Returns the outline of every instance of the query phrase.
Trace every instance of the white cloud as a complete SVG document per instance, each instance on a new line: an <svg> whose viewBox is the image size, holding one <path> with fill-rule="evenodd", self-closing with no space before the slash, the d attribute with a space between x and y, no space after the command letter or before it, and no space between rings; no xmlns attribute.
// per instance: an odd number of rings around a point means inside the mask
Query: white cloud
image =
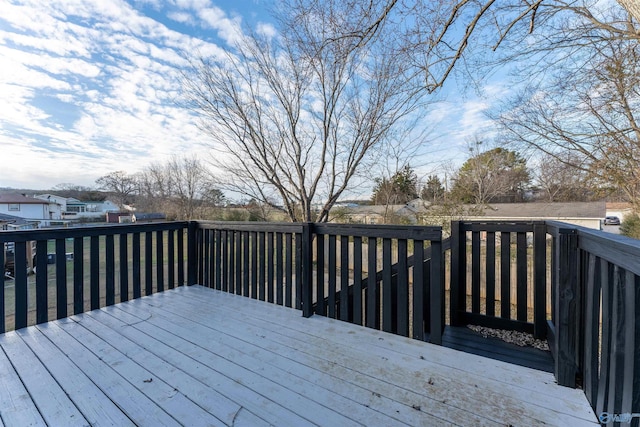
<svg viewBox="0 0 640 427"><path fill-rule="evenodd" d="M271 38L275 37L277 35L277 31L276 28L271 24L261 22L257 24L256 28L256 32L261 35Z"/></svg>
<svg viewBox="0 0 640 427"><path fill-rule="evenodd" d="M41 189L63 181L92 186L96 178L113 170L126 170L132 173L143 168L153 161L162 161L175 152L187 153L200 147L206 140L196 127L192 114L175 106L174 101L180 88L178 80L179 68L185 64L181 51L198 51L220 55L221 49L211 43L171 30L161 23L142 15L125 2L115 0L95 2L66 1L28 2L20 6L10 4L0 17L0 142L2 148L2 166L0 170L0 185L27 186ZM56 100L59 104L47 107L39 105L43 99ZM70 109L60 116L52 108L64 108L65 103ZM208 6L208 2L191 2L194 7ZM223 19L220 24L220 32L229 24Z"/></svg>
<svg viewBox="0 0 640 427"><path fill-rule="evenodd" d="M242 34L241 27L241 17L230 18L220 9L216 7L211 7L202 9L197 12L199 16L207 26L218 31L218 36L229 44L234 45L240 40Z"/></svg>
<svg viewBox="0 0 640 427"><path fill-rule="evenodd" d="M177 22L187 24L194 25L195 21L192 15L188 13L184 12L171 12L167 14L169 18Z"/></svg>

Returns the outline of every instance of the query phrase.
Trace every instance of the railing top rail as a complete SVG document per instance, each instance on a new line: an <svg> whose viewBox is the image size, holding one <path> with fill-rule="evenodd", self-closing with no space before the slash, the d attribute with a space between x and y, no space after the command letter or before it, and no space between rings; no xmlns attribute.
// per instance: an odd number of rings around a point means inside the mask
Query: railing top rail
<svg viewBox="0 0 640 427"><path fill-rule="evenodd" d="M270 232L297 233L302 233L304 223L272 222L222 221L194 221L200 229L222 230L245 231Z"/></svg>
<svg viewBox="0 0 640 427"><path fill-rule="evenodd" d="M462 226L461 231L478 231L501 232L529 232L533 231L536 225L544 225L545 221L529 221L525 220L521 221L512 221L494 220L480 221L474 220L472 221L459 221Z"/></svg>
<svg viewBox="0 0 640 427"><path fill-rule="evenodd" d="M342 224L328 223L314 223L312 231L318 234L337 235L343 235L364 237L387 238L438 241L442 241L442 227L438 226L389 225Z"/></svg>
<svg viewBox="0 0 640 427"><path fill-rule="evenodd" d="M635 239L624 236L557 221L547 221L547 232L555 236L562 234L577 234L578 240L578 248L596 256L606 260L635 274L640 276L640 240Z"/></svg>
<svg viewBox="0 0 640 427"><path fill-rule="evenodd" d="M160 222L141 224L119 224L65 228L52 228L10 231L8 230L0 231L0 243L9 242L18 242L64 238L85 237L108 235L117 235L127 233L148 232L152 231L175 230L188 227L188 222L181 221L175 222Z"/></svg>
<svg viewBox="0 0 640 427"><path fill-rule="evenodd" d="M456 221L465 224L472 224L505 225L520 225L524 224L527 225L544 224L549 221L539 220L530 220L524 219L520 220L516 219L510 220L484 220L475 219L471 220L464 220Z"/></svg>
<svg viewBox="0 0 640 427"><path fill-rule="evenodd" d="M640 275L640 240L635 239L624 236L583 228L578 228L578 248L604 259L636 275Z"/></svg>
<svg viewBox="0 0 640 427"><path fill-rule="evenodd" d="M545 221L548 233L553 235L564 234L575 234L579 226L574 225L559 221Z"/></svg>

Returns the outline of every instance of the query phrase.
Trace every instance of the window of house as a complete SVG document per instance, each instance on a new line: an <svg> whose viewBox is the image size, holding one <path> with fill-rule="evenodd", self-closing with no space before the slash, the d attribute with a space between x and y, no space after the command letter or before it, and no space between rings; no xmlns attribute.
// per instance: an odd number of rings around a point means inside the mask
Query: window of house
<svg viewBox="0 0 640 427"><path fill-rule="evenodd" d="M20 204L9 204L8 206L8 210L11 211L20 211Z"/></svg>

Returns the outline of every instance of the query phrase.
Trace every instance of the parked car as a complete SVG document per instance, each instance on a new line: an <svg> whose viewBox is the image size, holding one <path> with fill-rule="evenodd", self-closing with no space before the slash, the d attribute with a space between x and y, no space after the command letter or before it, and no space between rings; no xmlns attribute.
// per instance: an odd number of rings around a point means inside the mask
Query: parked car
<svg viewBox="0 0 640 427"><path fill-rule="evenodd" d="M604 225L620 225L620 219L616 216L607 216L604 220Z"/></svg>

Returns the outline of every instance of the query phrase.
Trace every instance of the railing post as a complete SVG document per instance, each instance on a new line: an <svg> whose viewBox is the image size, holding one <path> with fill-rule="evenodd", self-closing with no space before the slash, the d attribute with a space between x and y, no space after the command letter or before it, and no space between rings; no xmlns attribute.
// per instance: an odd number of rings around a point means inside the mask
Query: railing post
<svg viewBox="0 0 640 427"><path fill-rule="evenodd" d="M191 286L197 283L197 268L198 264L197 255L197 231L198 227L196 221L189 221L188 225L187 248L187 285Z"/></svg>
<svg viewBox="0 0 640 427"><path fill-rule="evenodd" d="M312 316L313 312L312 307L312 296L313 292L312 275L313 266L312 233L313 223L305 223L302 227L302 274L301 280L302 290L302 308L303 316L307 318ZM317 284L320 286L323 284Z"/></svg>
<svg viewBox="0 0 640 427"><path fill-rule="evenodd" d="M437 241L431 241L431 259L430 280L430 343L442 345L442 336L444 329L444 299L445 301L444 288L443 271L444 271L442 251L442 243L440 239Z"/></svg>
<svg viewBox="0 0 640 427"><path fill-rule="evenodd" d="M459 301L461 297L466 299L466 234L461 231L462 225L462 221L451 221L451 235L450 239L451 245L450 297L449 301L450 317L450 326L460 326L461 324L459 313L460 313Z"/></svg>
<svg viewBox="0 0 640 427"><path fill-rule="evenodd" d="M577 363L576 356L579 343L580 326L579 321L580 292L578 278L578 241L576 229L561 229L559 233L556 251L557 282L554 284L555 304L553 308L555 316L555 344L556 352L554 364L554 373L558 384L575 388L576 384Z"/></svg>
<svg viewBox="0 0 640 427"><path fill-rule="evenodd" d="M0 241L0 299L0 334L5 333L6 328L5 311L5 253L5 246L6 242ZM39 265L37 269L40 269Z"/></svg>
<svg viewBox="0 0 640 427"><path fill-rule="evenodd" d="M546 285L547 287L546 274L547 259L546 248L546 227L544 223L535 223L533 229L534 268L534 337L538 339L542 339L546 338L547 327L546 318Z"/></svg>

